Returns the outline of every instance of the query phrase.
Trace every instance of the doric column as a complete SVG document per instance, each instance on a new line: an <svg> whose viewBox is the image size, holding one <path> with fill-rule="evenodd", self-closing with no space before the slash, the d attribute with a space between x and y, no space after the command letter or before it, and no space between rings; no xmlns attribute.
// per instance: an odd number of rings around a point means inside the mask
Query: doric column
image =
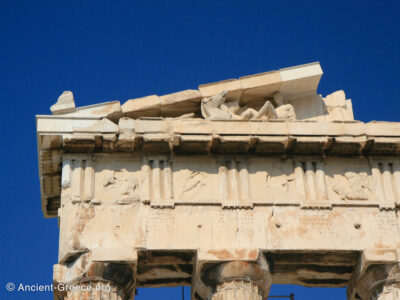
<svg viewBox="0 0 400 300"><path fill-rule="evenodd" d="M238 261L234 261L222 263L209 268L203 273L203 280L207 285L211 286L211 292L207 297L207 299L216 300L260 300L265 299L268 295L271 284L271 277L267 262L263 259L256 262Z"/></svg>
<svg viewBox="0 0 400 300"><path fill-rule="evenodd" d="M230 299L237 300L243 300L247 299L256 300L260 300L264 299L262 291L253 281L237 280L232 280L230 281L224 282L217 285L215 292L211 296L211 300L226 300Z"/></svg>
<svg viewBox="0 0 400 300"><path fill-rule="evenodd" d="M126 299L133 300L135 291L134 278L134 266L129 264L110 262L87 262L84 256L68 266L59 264L54 266L54 299L61 300L126 300Z"/></svg>
<svg viewBox="0 0 400 300"><path fill-rule="evenodd" d="M400 299L400 264L389 264L387 265L373 265L368 268L363 276L362 275L357 284L357 298L364 300L395 300Z"/></svg>

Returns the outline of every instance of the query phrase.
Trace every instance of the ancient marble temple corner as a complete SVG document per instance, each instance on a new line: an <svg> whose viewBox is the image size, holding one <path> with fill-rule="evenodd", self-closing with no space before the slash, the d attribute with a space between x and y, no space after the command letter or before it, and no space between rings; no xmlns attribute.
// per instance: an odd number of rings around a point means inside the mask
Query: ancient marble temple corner
<svg viewBox="0 0 400 300"><path fill-rule="evenodd" d="M400 240L398 210L400 205L400 122L361 122L354 119L352 103L341 89L326 96L316 93L323 72L318 62L299 66L201 85L197 88L162 96L154 95L128 100L122 103L115 101L76 108L73 92L64 92L51 107L52 115L37 115L37 135L41 191L41 202L44 218L59 218L60 235L58 264L54 266L55 287L81 285L82 289L55 288L54 299L134 299L137 287L191 286L192 299L267 299L271 284L291 284L312 287L347 287L349 300L400 299Z"/></svg>

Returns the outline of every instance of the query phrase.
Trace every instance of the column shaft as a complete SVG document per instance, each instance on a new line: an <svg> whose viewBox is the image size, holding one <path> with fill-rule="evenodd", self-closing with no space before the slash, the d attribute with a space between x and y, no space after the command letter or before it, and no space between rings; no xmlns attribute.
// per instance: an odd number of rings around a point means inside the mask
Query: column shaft
<svg viewBox="0 0 400 300"><path fill-rule="evenodd" d="M215 293L211 294L211 300L262 300L262 293L257 285L250 281L233 280L219 284L216 289Z"/></svg>

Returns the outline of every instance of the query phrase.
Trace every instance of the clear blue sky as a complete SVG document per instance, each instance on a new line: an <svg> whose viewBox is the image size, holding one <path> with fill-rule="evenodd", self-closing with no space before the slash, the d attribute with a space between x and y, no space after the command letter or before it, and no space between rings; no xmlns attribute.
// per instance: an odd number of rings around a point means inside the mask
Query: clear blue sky
<svg viewBox="0 0 400 300"><path fill-rule="evenodd" d="M57 262L58 242L57 219L43 219L41 212L35 129L35 114L50 114L49 108L64 90L72 90L78 106L113 100L122 100L153 94L163 94L191 88L195 89L201 84L320 60L324 73L318 91L324 95L343 88L352 100L356 118L363 121L377 120L400 121L398 113L400 96L398 87L399 75L399 21L400 1L204 1L78 1L40 0L34 1L0 0L0 85L1 113L0 184L1 190L0 212L1 220L0 299L52 299L51 293L11 293L4 290L7 282L30 284L50 284L52 277L52 265ZM345 299L345 289L308 289L296 287L273 287L272 294L296 292L296 300L323 299ZM150 289L139 291L138 299L180 299L180 289Z"/></svg>

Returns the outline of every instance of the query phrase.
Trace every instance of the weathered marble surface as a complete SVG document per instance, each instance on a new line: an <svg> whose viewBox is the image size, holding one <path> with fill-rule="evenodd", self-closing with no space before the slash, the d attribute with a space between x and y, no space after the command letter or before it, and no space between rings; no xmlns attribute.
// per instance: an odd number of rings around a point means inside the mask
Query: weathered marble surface
<svg viewBox="0 0 400 300"><path fill-rule="evenodd" d="M55 292L55 299L75 299L88 298L133 299L135 287L192 285L192 299L265 299L272 283L339 287L348 286L348 299L397 299L400 291L399 266L400 226L398 209L400 205L400 122L364 122L354 121L351 100L347 100L342 90L323 97L315 93L322 71L318 63L306 65L198 86L200 90L187 90L163 96L154 95L126 101L123 105L116 101L76 108L72 93L65 92L52 108L53 116L37 116L37 130L42 206L45 217L58 217L60 229L59 263L54 267L54 283L109 286L111 290L107 295L84 292ZM212 111L204 107L210 99L219 100L218 111ZM255 117L265 105L270 106L275 115Z"/></svg>

